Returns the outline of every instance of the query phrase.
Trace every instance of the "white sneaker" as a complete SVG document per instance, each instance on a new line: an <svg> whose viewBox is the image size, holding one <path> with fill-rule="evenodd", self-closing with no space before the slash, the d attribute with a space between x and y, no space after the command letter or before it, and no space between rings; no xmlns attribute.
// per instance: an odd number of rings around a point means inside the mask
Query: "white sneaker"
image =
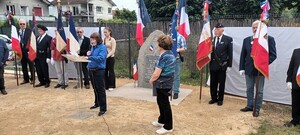
<svg viewBox="0 0 300 135"><path fill-rule="evenodd" d="M152 122L152 125L156 127L163 127L164 124L162 124L156 121Z"/></svg>
<svg viewBox="0 0 300 135"><path fill-rule="evenodd" d="M163 128L161 128L157 130L156 129L156 133L162 135L163 134L170 133L174 130L170 129L172 130L167 130L162 127Z"/></svg>
<svg viewBox="0 0 300 135"><path fill-rule="evenodd" d="M112 91L114 90L114 88L110 88L107 90Z"/></svg>

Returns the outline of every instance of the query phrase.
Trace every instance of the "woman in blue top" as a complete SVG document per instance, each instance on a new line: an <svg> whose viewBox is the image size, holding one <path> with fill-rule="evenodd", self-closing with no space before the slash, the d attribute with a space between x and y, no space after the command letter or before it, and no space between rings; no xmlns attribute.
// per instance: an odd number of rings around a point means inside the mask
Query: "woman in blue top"
<svg viewBox="0 0 300 135"><path fill-rule="evenodd" d="M94 92L95 97L94 106L90 107L90 109L94 109L100 106L100 111L97 116L102 116L107 111L106 96L105 90L104 87L104 76L106 64L107 50L106 46L103 43L103 41L100 35L101 34L94 32L90 37L91 49L92 50L87 52L87 56L86 58L90 61L87 66L89 70L89 72Z"/></svg>
<svg viewBox="0 0 300 135"><path fill-rule="evenodd" d="M169 100L168 98L170 90L172 89L174 79L175 65L175 61L176 59L173 54L171 50L173 47L173 41L171 37L166 35L162 35L157 39L158 45L158 50L160 54L155 70L150 80L149 81L150 84L155 85L152 87L156 88L157 94L157 103L159 108L160 116L158 117L158 121L152 122L153 125L157 127L162 127L156 131L156 133L161 134L169 133L173 131L172 116L172 112Z"/></svg>

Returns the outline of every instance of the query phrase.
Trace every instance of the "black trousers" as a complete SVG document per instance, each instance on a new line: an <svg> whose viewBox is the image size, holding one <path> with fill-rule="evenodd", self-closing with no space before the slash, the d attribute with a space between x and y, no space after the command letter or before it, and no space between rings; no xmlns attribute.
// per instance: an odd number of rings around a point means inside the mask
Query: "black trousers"
<svg viewBox="0 0 300 135"><path fill-rule="evenodd" d="M104 74L105 70L102 70L92 71L91 70L89 71L92 84L92 86L94 90L95 100L94 102L96 106L100 106L100 111L107 111L106 94L104 87Z"/></svg>
<svg viewBox="0 0 300 135"><path fill-rule="evenodd" d="M158 122L164 124L164 128L168 130L169 130L173 129L172 116L172 112L168 96L171 89L160 89L156 88L157 94L157 103L159 108L160 116L158 118Z"/></svg>
<svg viewBox="0 0 300 135"><path fill-rule="evenodd" d="M223 101L224 97L224 93L226 77L226 70L218 70L214 71L210 71L210 87L211 99L217 101ZM217 90L219 89L219 91ZM219 88L218 87L219 85Z"/></svg>
<svg viewBox="0 0 300 135"><path fill-rule="evenodd" d="M1 90L5 89L4 82L4 68L2 65L0 68L0 90Z"/></svg>
<svg viewBox="0 0 300 135"><path fill-rule="evenodd" d="M34 67L33 62L32 62L28 59L28 55L27 52L23 51L22 53L23 55L21 61L23 76L24 81L29 81L29 79L32 80L33 79L32 75L33 77L33 69ZM29 78L28 69L28 65L29 67L29 71L31 75L30 78Z"/></svg>
<svg viewBox="0 0 300 135"><path fill-rule="evenodd" d="M298 124L300 124L300 90L298 89L292 89L292 118L293 118L292 122Z"/></svg>
<svg viewBox="0 0 300 135"><path fill-rule="evenodd" d="M48 68L48 64L46 63L46 59L36 59L35 61L35 65L38 78L39 82L42 84L50 84L49 72Z"/></svg>
<svg viewBox="0 0 300 135"><path fill-rule="evenodd" d="M115 62L115 58L114 57L111 57L107 58L106 62L105 77L105 89L114 88L116 88L115 81L116 80L115 77L114 66Z"/></svg>

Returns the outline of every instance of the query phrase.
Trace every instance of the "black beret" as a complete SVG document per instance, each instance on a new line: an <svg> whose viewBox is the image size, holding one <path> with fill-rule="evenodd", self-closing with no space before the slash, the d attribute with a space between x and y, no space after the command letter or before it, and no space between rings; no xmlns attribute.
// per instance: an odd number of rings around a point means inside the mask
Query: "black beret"
<svg viewBox="0 0 300 135"><path fill-rule="evenodd" d="M37 27L38 28L42 29L43 31L47 31L48 30L47 27L46 27L42 25L38 24Z"/></svg>
<svg viewBox="0 0 300 135"><path fill-rule="evenodd" d="M215 26L215 28L224 28L224 25L220 24L222 23L217 23Z"/></svg>

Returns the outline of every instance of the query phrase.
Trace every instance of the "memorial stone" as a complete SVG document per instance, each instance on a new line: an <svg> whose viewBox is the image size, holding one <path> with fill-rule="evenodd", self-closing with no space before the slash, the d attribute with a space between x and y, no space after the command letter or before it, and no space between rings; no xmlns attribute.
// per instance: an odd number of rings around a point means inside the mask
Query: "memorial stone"
<svg viewBox="0 0 300 135"><path fill-rule="evenodd" d="M138 78L138 87L151 88L153 87L149 84L149 81L153 73L155 68L155 64L159 56L159 52L157 50L157 41L158 37L164 34L162 31L156 30L150 34L144 43L141 47L139 51L138 62L138 73L139 77Z"/></svg>

